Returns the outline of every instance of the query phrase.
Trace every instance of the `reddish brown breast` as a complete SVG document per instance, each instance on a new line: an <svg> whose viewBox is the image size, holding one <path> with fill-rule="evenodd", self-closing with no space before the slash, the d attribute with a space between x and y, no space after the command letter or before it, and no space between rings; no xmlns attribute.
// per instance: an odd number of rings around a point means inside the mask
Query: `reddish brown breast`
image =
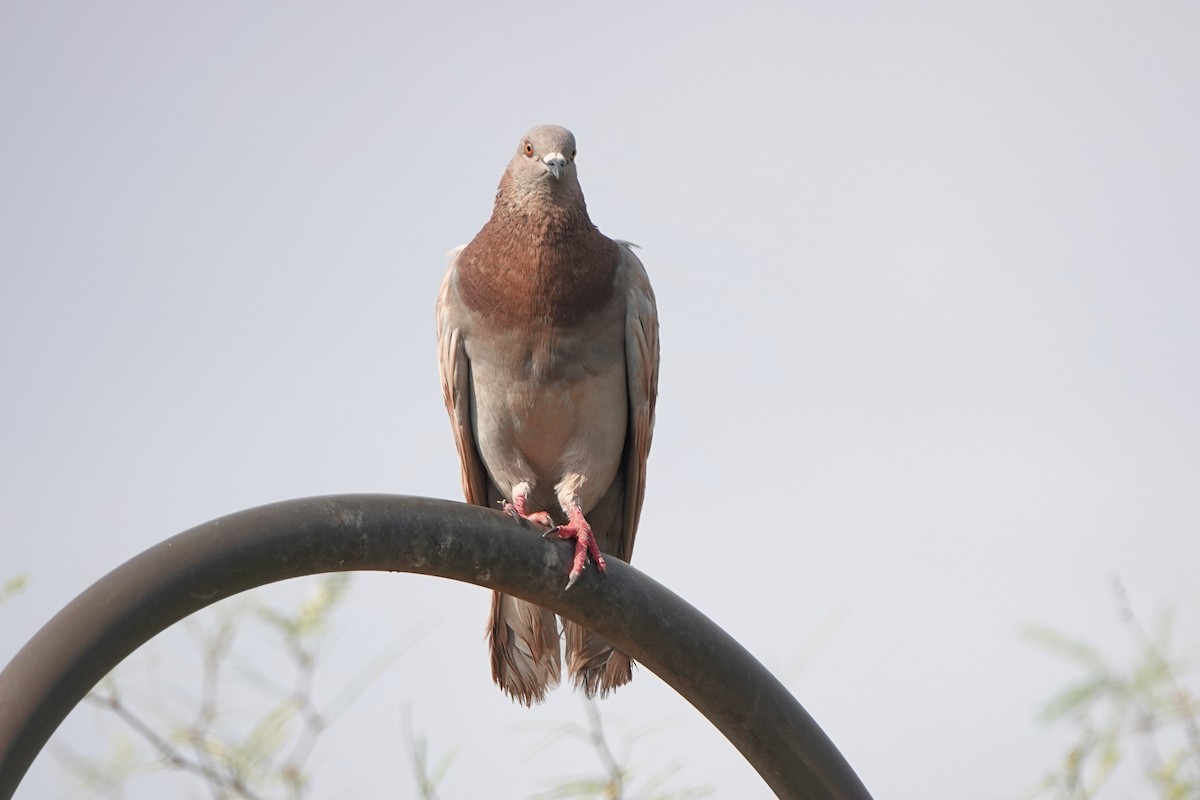
<svg viewBox="0 0 1200 800"><path fill-rule="evenodd" d="M533 208L511 208L499 202L491 219L459 255L456 268L458 292L468 307L497 324L571 327L581 323L589 314L604 307L612 298L619 259L619 246L599 232L587 216L586 209L544 205Z"/></svg>

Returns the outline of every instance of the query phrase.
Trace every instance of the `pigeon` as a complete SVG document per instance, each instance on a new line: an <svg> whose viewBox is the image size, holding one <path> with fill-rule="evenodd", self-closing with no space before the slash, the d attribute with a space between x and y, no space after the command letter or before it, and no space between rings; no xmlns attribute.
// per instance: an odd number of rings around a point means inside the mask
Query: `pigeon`
<svg viewBox="0 0 1200 800"><path fill-rule="evenodd" d="M575 135L561 126L541 125L524 134L501 179L490 219L468 244L453 251L436 305L440 378L460 460L463 490L469 503L506 509L521 525L532 523L552 535L574 540L575 552L565 588L572 589L590 561L600 573L606 572L604 553L629 561L643 503L658 384L659 340L656 301L645 269L630 243L605 237L590 220L577 174ZM541 701L560 680L560 636L554 612L499 592L493 594L488 631L493 679L506 694L527 706ZM591 697L604 695L632 679L632 661L601 637L564 618L567 669L575 686Z"/></svg>

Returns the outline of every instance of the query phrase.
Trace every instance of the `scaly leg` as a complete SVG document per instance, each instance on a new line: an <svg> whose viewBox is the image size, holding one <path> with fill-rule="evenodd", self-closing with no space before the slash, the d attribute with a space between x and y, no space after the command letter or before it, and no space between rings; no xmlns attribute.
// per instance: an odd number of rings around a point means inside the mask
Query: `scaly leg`
<svg viewBox="0 0 1200 800"><path fill-rule="evenodd" d="M573 503L565 507L568 517L568 524L555 527L545 535L553 535L566 539L575 539L575 554L566 589L570 589L580 577L589 555L601 574L606 574L606 564L595 540L591 526L586 520L578 503Z"/></svg>
<svg viewBox="0 0 1200 800"><path fill-rule="evenodd" d="M528 494L531 490L528 484L522 483L514 487L512 503L506 501L503 505L503 510L511 515L518 521L524 519L543 527L552 529L556 526L549 513L544 511L529 513L528 508Z"/></svg>

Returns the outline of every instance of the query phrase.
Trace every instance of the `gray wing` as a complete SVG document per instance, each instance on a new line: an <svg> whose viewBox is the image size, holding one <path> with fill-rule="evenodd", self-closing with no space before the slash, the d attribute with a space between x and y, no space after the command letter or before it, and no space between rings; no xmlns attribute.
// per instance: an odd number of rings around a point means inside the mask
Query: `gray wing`
<svg viewBox="0 0 1200 800"><path fill-rule="evenodd" d="M627 382L629 402L628 428L623 467L625 484L622 540L624 559L628 561L631 556L645 493L646 465L652 439L658 384L659 362L659 326L654 294L644 267L627 242L619 242L623 258L621 269L627 272L627 307L625 341Z"/></svg>
<svg viewBox="0 0 1200 800"><path fill-rule="evenodd" d="M436 306L439 369L444 401L451 422L460 459L462 485L465 498L472 504L488 506L488 477L476 444L472 424L471 393L471 368L465 349L462 331L456 320L462 309L454 287L454 277L459 249L452 252L453 258L441 286Z"/></svg>

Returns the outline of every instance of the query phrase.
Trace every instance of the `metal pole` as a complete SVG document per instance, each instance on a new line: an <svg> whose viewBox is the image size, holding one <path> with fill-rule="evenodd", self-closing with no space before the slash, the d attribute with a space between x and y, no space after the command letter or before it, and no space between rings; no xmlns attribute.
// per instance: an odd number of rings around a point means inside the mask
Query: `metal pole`
<svg viewBox="0 0 1200 800"><path fill-rule="evenodd" d="M633 567L611 557L607 579L588 569L570 592L563 591L573 549L566 541L547 541L498 511L448 501L388 495L342 495L293 500L246 510L200 525L148 549L103 577L52 618L0 673L0 798L11 798L34 758L73 707L118 663L159 632L209 604L257 586L310 574L357 570L405 571L444 577L504 591L549 608L600 633L668 683L699 710L740 750L778 797L811 800L869 800L869 794L835 746L784 686L735 640L689 604Z"/></svg>

